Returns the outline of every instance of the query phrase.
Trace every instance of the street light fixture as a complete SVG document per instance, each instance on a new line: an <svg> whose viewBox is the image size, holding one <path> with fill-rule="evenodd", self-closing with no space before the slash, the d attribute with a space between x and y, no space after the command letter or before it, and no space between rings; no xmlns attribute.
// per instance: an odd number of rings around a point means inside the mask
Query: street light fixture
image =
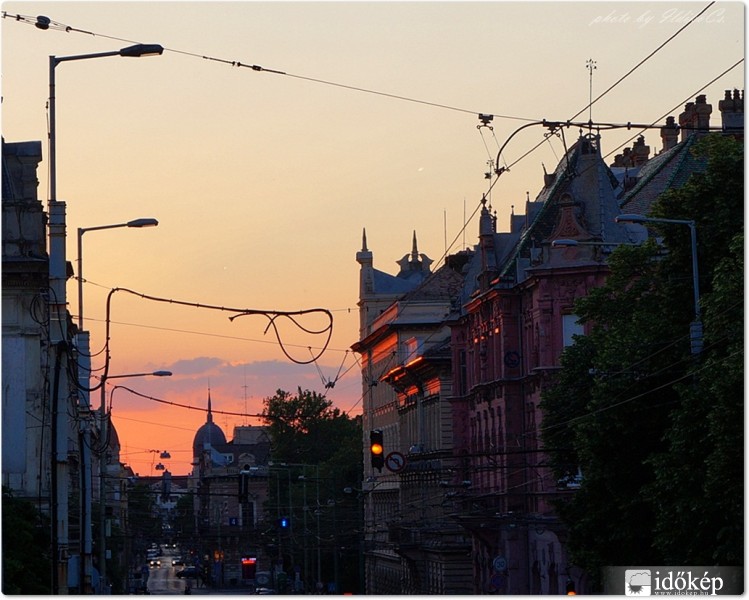
<svg viewBox="0 0 749 600"><path fill-rule="evenodd" d="M117 56L128 57L143 57L163 54L163 47L157 44L137 44L119 50L97 53L62 56L49 56L49 82L50 94L49 103L50 117L49 144L50 166L50 195L52 201L56 200L56 127L55 94L55 68L62 62Z"/></svg>
<svg viewBox="0 0 749 600"><path fill-rule="evenodd" d="M690 325L690 337L691 353L696 356L701 353L703 346L703 327L701 317L698 264L697 249L696 224L694 220L669 219L663 218L648 217L637 214L623 214L615 217L615 223L634 223L638 224L657 223L687 225L690 229L693 284L694 310L694 320Z"/></svg>
<svg viewBox="0 0 749 600"><path fill-rule="evenodd" d="M115 51L91 54L49 57L49 190L48 213L49 259L49 285L51 293L49 302L50 322L50 351L59 352L54 358L60 365L60 378L50 378L49 388L50 398L58 398L57 390L66 390L68 386L68 360L66 354L60 350L68 340L66 287L67 279L66 236L66 203L57 201L55 68L63 62L112 56L137 57L163 53L163 48L155 44L138 44ZM59 483L65 481L68 475L67 452L68 411L58 409L58 402L54 400L52 425L51 466L52 471L50 487L51 503L54 507L52 534L52 551L56 557L65 557L68 540L68 509L67 486ZM82 536L81 587L88 583L91 571L90 546L90 527L84 519ZM54 568L52 574L52 594L60 593L60 587L67 589L67 565L60 564L61 569ZM36 25L40 30L49 29L50 18L39 16ZM90 457L84 443L83 465L85 469ZM81 505L90 509L90 497L86 497ZM84 392L83 402L88 408L88 398Z"/></svg>
<svg viewBox="0 0 749 600"><path fill-rule="evenodd" d="M78 320L79 330L83 331L83 275L82 242L83 234L90 231L119 228L136 228L153 227L158 226L159 222L154 218L140 218L123 223L82 228L77 228L78 274L78 308L79 316Z"/></svg>
<svg viewBox="0 0 749 600"><path fill-rule="evenodd" d="M105 375L101 377L101 397L100 416L101 420L100 433L101 438L104 442L102 448L99 465L100 521L100 534L99 561L100 579L103 591L106 584L106 535L105 494L106 496L105 484L107 461L107 449L108 445L107 440L106 421L106 382L110 379L153 376L158 377L167 377L172 375L172 371L162 370L140 373L112 375Z"/></svg>
<svg viewBox="0 0 749 600"><path fill-rule="evenodd" d="M631 245L631 244L611 242L582 241L572 239L556 239L551 242L551 246L555 248L560 247L596 246L613 247L623 245Z"/></svg>

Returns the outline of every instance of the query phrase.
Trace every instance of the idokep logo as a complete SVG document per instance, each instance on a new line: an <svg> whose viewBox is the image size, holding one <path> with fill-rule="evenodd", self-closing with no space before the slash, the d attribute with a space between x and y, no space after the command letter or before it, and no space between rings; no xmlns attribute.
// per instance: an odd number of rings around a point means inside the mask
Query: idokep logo
<svg viewBox="0 0 749 600"><path fill-rule="evenodd" d="M625 596L650 596L652 592L652 584L651 571L649 570L637 569L633 570L625 570Z"/></svg>
<svg viewBox="0 0 749 600"><path fill-rule="evenodd" d="M603 567L603 594L632 597L686 595L690 596L709 595L742 595L744 591L744 578L743 567L707 566L630 566L623 567Z"/></svg>
<svg viewBox="0 0 749 600"><path fill-rule="evenodd" d="M724 588L723 577L712 574L707 569L701 574L699 570L695 573L690 570L675 570L656 571L653 578L655 585L655 595L715 595Z"/></svg>

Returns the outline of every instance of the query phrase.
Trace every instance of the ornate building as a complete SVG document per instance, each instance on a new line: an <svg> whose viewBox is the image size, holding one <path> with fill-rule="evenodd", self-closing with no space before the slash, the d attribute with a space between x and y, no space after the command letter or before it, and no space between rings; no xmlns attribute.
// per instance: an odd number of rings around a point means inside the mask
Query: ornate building
<svg viewBox="0 0 749 600"><path fill-rule="evenodd" d="M415 244L410 259L404 257L399 275L391 276L374 269L365 238L356 258L360 266L360 339L352 348L361 355L364 409L366 594L449 593L446 581L469 586L462 593L561 594L570 580L578 591L587 591L587 575L569 561L565 548L566 530L553 511L554 500L576 492L581 474L571 472L558 482L547 465L539 430L543 418L539 405L543 391L553 382L563 349L585 331L574 312L574 301L604 283L609 271L607 258L616 245L642 242L648 234L644 227L617 225L614 217L625 212L647 214L653 201L666 190L679 187L705 166L689 152L696 139L708 132L712 108L701 95L679 115L679 126L671 116L661 129L662 151L653 158L642 136L607 166L601 153L599 134L582 132L552 173L544 173L544 186L534 201L526 201L525 215L511 215L509 232L497 232L496 217L484 200L480 215L478 244L447 259L446 264L432 274L427 257L420 261ZM369 464L369 431L383 430L385 454L394 450L404 456L397 468L375 473ZM729 91L720 103L723 132L743 138L743 94ZM439 552L449 538L457 549L467 542L466 562ZM460 525L462 533L455 533L448 523Z"/></svg>
<svg viewBox="0 0 749 600"><path fill-rule="evenodd" d="M441 502L446 478L454 464L452 456L452 417L448 398L451 394L449 351L449 329L444 321L451 308L451 300L462 286L461 268L466 257L457 258L433 274L430 269L431 259L418 252L415 233L411 253L399 261L400 271L395 277L376 270L364 234L362 249L356 256L361 266L360 285L360 341L352 348L361 355L364 386L364 444L365 568L366 592L370 594L458 594L470 591L469 546L464 532L447 516L447 506ZM385 457L385 470L376 473L369 462L369 433L372 429L382 431Z"/></svg>
<svg viewBox="0 0 749 600"><path fill-rule="evenodd" d="M234 428L234 438L228 442L222 429L213 421L212 402L209 391L206 422L196 432L193 442L193 468L188 488L195 493L195 514L199 539L194 540L195 549L208 579L218 586L246 585L254 582L256 570L270 570L270 559L265 553L259 539L264 520L263 509L268 497L268 461L270 457L270 442L265 428L256 426L239 426Z"/></svg>

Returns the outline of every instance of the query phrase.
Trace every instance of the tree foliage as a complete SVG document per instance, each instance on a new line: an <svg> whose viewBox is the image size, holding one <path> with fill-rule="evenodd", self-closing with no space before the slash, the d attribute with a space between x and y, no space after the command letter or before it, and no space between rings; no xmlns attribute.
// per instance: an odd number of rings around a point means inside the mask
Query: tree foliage
<svg viewBox="0 0 749 600"><path fill-rule="evenodd" d="M30 594L35 595L46 595L51 593L51 568L49 520L39 512L31 502L14 497L9 488L3 488L2 504L2 592L6 595Z"/></svg>
<svg viewBox="0 0 749 600"><path fill-rule="evenodd" d="M315 392L299 388L296 395L279 389L275 396L265 399L263 414L269 426L269 434L272 441L272 457L275 462L298 463L325 466L330 471L357 477L361 469L362 460L360 419L351 418L332 405L331 401L324 396Z"/></svg>
<svg viewBox="0 0 749 600"><path fill-rule="evenodd" d="M267 508L271 523L276 516L290 517L293 534L276 531L275 543L285 550L287 566L295 565L303 567L302 579L311 591L316 580L317 558L321 557L320 573L324 581L339 581L343 590L356 591L359 581L359 532L362 526L361 509L355 495L343 493L345 488L360 489L362 466L361 417L351 418L333 406L329 399L315 392L299 388L296 395L279 389L275 396L265 399L263 412L269 431L272 458L270 496Z"/></svg>
<svg viewBox="0 0 749 600"><path fill-rule="evenodd" d="M583 472L582 488L559 506L560 515L569 527L572 558L595 578L602 566L641 564L743 565L743 147L734 140L710 135L695 146L695 154L706 162L706 169L681 188L662 195L652 207L652 216L697 222L701 301L706 345L698 360L691 355L689 337L690 323L694 318L690 235L687 226L677 224L658 226L659 245L652 240L640 247L621 247L611 255L608 283L577 302L576 313L593 325L592 333L566 350L557 384L544 394L544 441L558 476L563 476L577 464Z"/></svg>

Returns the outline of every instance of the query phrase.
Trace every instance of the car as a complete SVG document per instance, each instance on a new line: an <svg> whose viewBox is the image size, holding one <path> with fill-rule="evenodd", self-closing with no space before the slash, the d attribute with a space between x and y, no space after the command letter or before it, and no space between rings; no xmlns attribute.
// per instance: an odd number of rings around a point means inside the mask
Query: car
<svg viewBox="0 0 749 600"><path fill-rule="evenodd" d="M152 567L159 567L161 566L161 562L160 559L156 558L153 558L149 560L149 566Z"/></svg>
<svg viewBox="0 0 749 600"><path fill-rule="evenodd" d="M185 560L182 558L176 557L172 559L172 566L185 566Z"/></svg>
<svg viewBox="0 0 749 600"><path fill-rule="evenodd" d="M201 572L197 567L193 566L189 566L177 572L176 575L179 578L193 578L197 579L197 578L201 577Z"/></svg>

